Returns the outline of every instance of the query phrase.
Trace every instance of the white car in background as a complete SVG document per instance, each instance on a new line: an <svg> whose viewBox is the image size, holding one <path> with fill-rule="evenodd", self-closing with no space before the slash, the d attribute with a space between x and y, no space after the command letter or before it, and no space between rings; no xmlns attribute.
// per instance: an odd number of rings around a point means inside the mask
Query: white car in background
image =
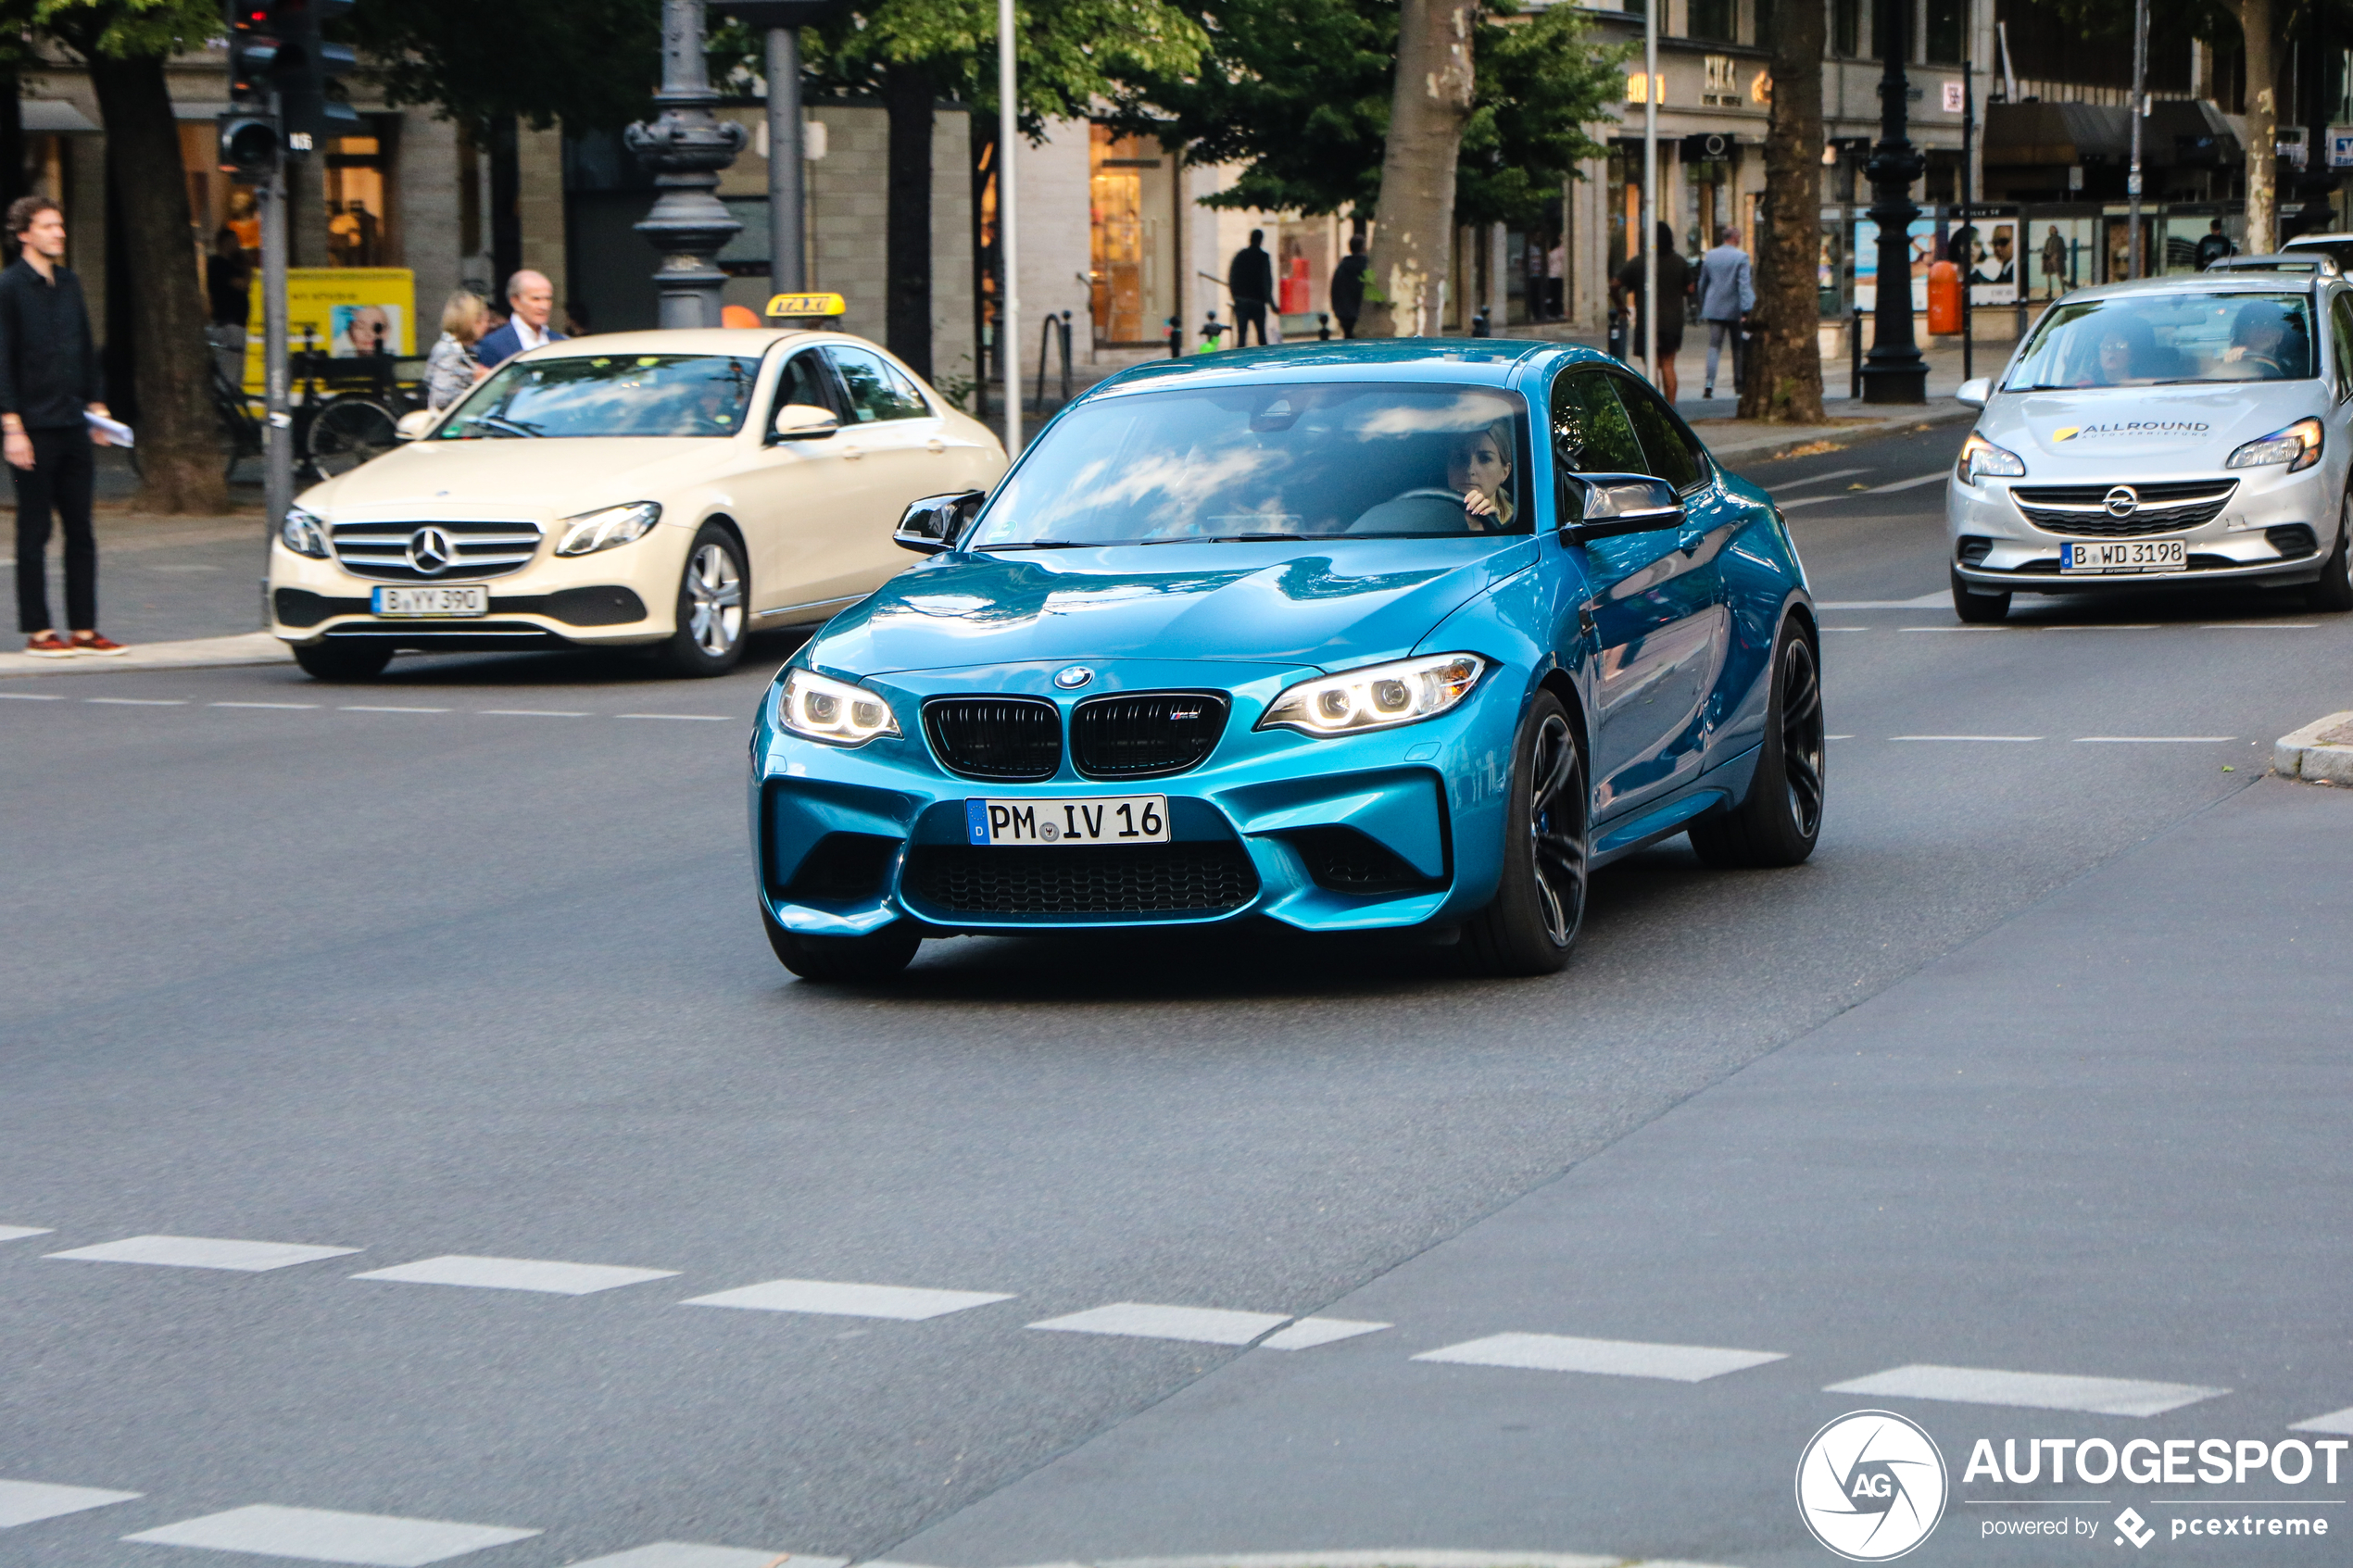
<svg viewBox="0 0 2353 1568"><path fill-rule="evenodd" d="M2353 286L2328 272L2217 271L2081 290L2054 304L2000 378L1966 383L1959 399L1983 408L1948 485L1952 602L1963 621L1999 621L2016 593L2081 594L2165 585L2299 586L2312 609L2353 610L2347 482L2353 464Z"/></svg>
<svg viewBox="0 0 2353 1568"><path fill-rule="evenodd" d="M873 343L842 333L760 328L617 333L555 344L510 360L441 416L410 415L407 445L301 494L271 546L266 596L271 628L314 678L359 681L381 673L395 652L642 646L677 675L718 675L738 662L749 630L822 622L910 563L890 537L907 506L924 496L989 489L1007 467L1000 442Z"/></svg>

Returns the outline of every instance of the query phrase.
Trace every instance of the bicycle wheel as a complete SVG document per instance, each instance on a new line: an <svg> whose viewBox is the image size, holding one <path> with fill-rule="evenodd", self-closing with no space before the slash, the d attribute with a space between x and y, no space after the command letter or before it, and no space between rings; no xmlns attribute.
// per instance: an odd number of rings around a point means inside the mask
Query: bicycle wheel
<svg viewBox="0 0 2353 1568"><path fill-rule="evenodd" d="M310 423L304 443L309 465L322 479L338 476L397 445L396 420L384 406L363 396L339 397L326 404Z"/></svg>

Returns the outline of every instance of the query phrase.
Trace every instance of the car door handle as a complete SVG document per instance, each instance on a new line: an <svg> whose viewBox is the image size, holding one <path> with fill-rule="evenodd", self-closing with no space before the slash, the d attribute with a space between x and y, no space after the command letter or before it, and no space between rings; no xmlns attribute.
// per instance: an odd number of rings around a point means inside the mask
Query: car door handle
<svg viewBox="0 0 2353 1568"><path fill-rule="evenodd" d="M862 447L852 445L842 447L841 455L845 459L853 460L862 458L864 451Z"/></svg>
<svg viewBox="0 0 2353 1568"><path fill-rule="evenodd" d="M943 454L948 448L943 439L936 435L927 439L925 445L927 451L934 454Z"/></svg>

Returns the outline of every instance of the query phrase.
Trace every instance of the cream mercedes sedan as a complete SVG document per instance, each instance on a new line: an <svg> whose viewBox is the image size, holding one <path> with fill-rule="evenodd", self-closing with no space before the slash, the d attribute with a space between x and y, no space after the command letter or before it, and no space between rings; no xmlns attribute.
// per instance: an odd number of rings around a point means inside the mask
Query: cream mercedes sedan
<svg viewBox="0 0 2353 1568"><path fill-rule="evenodd" d="M618 333L555 344L510 360L442 415L410 415L404 446L301 494L272 544L265 596L272 628L314 678L359 681L381 673L395 652L638 646L679 675L722 674L741 659L748 631L822 622L911 562L890 537L906 506L924 496L991 488L1007 466L1000 442L873 343L830 332L724 329Z"/></svg>

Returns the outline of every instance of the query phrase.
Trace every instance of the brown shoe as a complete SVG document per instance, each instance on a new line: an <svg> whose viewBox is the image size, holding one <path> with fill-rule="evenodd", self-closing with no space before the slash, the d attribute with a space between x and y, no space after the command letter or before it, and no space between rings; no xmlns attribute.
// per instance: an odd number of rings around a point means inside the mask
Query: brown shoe
<svg viewBox="0 0 2353 1568"><path fill-rule="evenodd" d="M52 630L28 638L24 652L30 656L41 658L72 658L77 650L61 638Z"/></svg>
<svg viewBox="0 0 2353 1568"><path fill-rule="evenodd" d="M94 631L84 631L72 633L71 649L74 653L105 656L118 656L126 654L130 651L127 646L115 642Z"/></svg>

